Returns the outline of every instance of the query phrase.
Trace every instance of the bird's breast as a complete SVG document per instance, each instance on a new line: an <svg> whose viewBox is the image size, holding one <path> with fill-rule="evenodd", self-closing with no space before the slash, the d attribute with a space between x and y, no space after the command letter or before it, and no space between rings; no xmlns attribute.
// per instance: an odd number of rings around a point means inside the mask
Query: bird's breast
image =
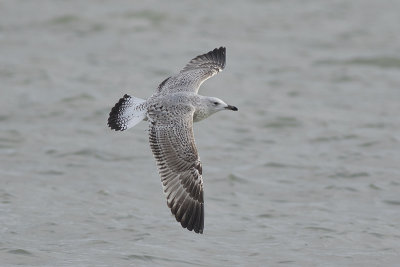
<svg viewBox="0 0 400 267"><path fill-rule="evenodd" d="M194 112L193 117L193 121L196 122L200 121L208 117L209 115L207 114L205 110L202 109L198 109Z"/></svg>

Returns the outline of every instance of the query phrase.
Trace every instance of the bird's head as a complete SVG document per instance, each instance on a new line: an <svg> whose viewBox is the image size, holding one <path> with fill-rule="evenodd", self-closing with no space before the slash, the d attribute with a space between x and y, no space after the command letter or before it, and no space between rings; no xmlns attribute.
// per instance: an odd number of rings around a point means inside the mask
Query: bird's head
<svg viewBox="0 0 400 267"><path fill-rule="evenodd" d="M226 104L225 102L218 98L214 97L208 97L207 100L207 105L209 110L214 113L223 110L228 110L237 111L238 109L237 107L230 105Z"/></svg>

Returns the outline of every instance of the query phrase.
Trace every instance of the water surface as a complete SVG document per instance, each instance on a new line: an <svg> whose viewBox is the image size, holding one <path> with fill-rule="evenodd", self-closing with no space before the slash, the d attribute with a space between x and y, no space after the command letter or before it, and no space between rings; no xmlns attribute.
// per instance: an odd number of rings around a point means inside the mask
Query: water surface
<svg viewBox="0 0 400 267"><path fill-rule="evenodd" d="M233 1L137 2L75 1L1 1L0 8L0 260L2 265L59 266L255 266L396 266L400 260L400 107L400 43L398 31L400 3L396 1ZM239 112L221 112L195 126L195 136L202 161L205 184L205 228L203 236L182 229L170 214L165 202L155 164L147 142L146 122L127 132L115 133L105 126L110 107L125 93L144 98L150 96L161 81L184 66L192 58L222 45L227 46L227 65L225 71L204 83L201 94L216 96L239 108Z"/></svg>

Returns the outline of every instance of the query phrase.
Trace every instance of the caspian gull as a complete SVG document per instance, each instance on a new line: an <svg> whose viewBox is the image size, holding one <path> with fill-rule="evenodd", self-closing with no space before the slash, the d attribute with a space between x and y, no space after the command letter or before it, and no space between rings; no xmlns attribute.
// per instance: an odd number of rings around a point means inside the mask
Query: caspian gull
<svg viewBox="0 0 400 267"><path fill-rule="evenodd" d="M197 93L201 84L208 79L224 69L226 58L226 47L221 47L193 59L177 74L166 79L161 83L154 94L146 100L141 99L125 94L112 109L109 115L108 126L117 131L122 131L130 128L143 120L149 120L149 139L151 149L156 160L164 191L167 198L167 204L177 221L181 223L182 227L197 233L203 233L204 223L204 208L202 166L195 143L193 132L193 123L201 120L221 110L228 110L237 111L238 109L217 98L198 95Z"/></svg>

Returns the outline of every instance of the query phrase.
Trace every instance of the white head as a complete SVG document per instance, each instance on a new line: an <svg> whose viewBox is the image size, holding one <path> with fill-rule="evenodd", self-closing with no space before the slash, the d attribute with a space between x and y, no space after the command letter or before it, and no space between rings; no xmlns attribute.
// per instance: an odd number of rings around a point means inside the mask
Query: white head
<svg viewBox="0 0 400 267"><path fill-rule="evenodd" d="M207 107L210 113L214 113L223 110L228 110L237 111L238 109L234 106L229 105L220 99L215 97L206 97L207 102L206 100Z"/></svg>
<svg viewBox="0 0 400 267"><path fill-rule="evenodd" d="M195 122L202 120L219 111L224 110L229 110L235 111L239 110L235 107L227 104L223 101L222 100L215 97L213 97L199 96L201 101L201 104L197 107L193 118Z"/></svg>

